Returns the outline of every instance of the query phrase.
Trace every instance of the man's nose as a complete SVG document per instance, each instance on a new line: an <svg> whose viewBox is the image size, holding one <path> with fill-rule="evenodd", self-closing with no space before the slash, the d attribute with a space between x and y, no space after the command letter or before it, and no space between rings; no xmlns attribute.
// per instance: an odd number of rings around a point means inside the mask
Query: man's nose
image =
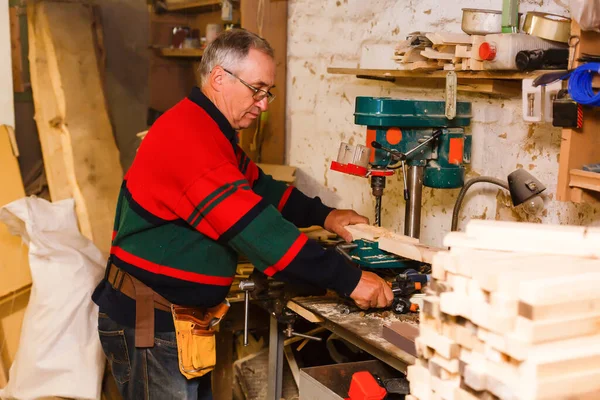
<svg viewBox="0 0 600 400"><path fill-rule="evenodd" d="M255 103L259 108L262 112L263 112L267 111L268 107L268 98L266 97Z"/></svg>

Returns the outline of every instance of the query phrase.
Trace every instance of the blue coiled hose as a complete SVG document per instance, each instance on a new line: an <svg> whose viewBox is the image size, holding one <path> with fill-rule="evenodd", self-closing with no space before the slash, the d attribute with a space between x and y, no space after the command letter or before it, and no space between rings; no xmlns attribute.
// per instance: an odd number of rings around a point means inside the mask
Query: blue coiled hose
<svg viewBox="0 0 600 400"><path fill-rule="evenodd" d="M595 74L600 74L600 63L587 63L580 66L571 72L568 84L568 91L572 99L576 101L577 103L590 106L600 107L600 90L597 94L592 87L592 80Z"/></svg>

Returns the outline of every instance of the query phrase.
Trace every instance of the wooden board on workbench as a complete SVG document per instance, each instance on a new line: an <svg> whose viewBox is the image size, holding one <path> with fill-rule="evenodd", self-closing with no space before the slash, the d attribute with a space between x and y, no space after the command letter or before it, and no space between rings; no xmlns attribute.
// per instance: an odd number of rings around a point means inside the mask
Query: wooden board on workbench
<svg viewBox="0 0 600 400"><path fill-rule="evenodd" d="M373 313L351 312L344 315L339 307L344 304L338 296L334 295L295 298L291 301L325 320L326 327L348 340L340 331L344 330L377 351L406 365L414 363L415 357L403 351L382 337L383 326L400 321L418 325L418 314L397 315L389 311L378 311ZM389 363L386 359L381 360ZM358 343L353 343L359 347ZM379 358L377 354L372 354Z"/></svg>

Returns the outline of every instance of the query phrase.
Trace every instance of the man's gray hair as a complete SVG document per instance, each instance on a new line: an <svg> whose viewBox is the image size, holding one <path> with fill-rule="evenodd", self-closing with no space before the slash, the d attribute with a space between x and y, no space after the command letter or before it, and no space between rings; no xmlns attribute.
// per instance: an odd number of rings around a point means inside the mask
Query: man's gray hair
<svg viewBox="0 0 600 400"><path fill-rule="evenodd" d="M207 81L210 73L215 66L219 65L228 70L234 72L237 66L243 62L251 49L255 49L264 53L273 58L274 54L273 49L267 41L259 36L253 33L243 29L231 29L222 33L212 42L207 47L202 57L199 68L199 72L202 86Z"/></svg>

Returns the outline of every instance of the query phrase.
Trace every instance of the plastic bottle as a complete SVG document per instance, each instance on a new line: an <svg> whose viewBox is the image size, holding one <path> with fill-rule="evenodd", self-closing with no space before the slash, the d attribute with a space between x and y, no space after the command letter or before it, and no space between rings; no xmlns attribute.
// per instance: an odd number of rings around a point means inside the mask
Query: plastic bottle
<svg viewBox="0 0 600 400"><path fill-rule="evenodd" d="M524 50L534 50L539 49L544 50L552 48L566 48L565 44L549 41L532 35L521 33L513 34L492 34L486 35L485 40L479 47L479 55L484 62L484 69L491 70L517 70L517 66L515 60L517 53Z"/></svg>

